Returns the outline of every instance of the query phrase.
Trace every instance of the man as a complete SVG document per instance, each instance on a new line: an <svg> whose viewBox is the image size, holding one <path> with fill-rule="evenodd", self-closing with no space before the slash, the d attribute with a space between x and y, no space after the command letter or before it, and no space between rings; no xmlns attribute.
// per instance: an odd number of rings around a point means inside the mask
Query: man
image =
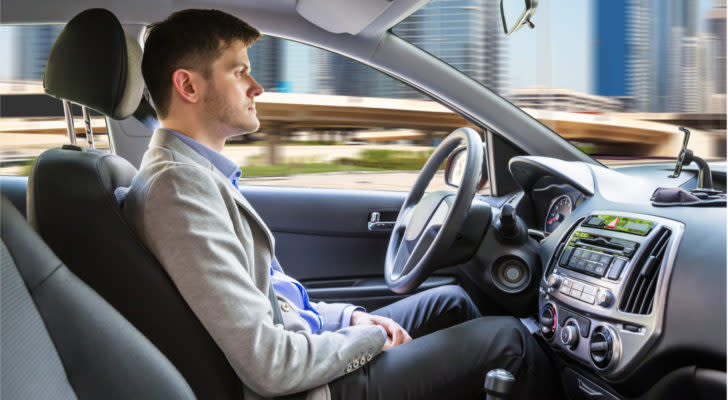
<svg viewBox="0 0 728 400"><path fill-rule="evenodd" d="M493 368L507 368L517 376L517 390L532 390L539 369L549 370L538 345L518 321L511 317L479 318L479 311L460 287L447 287L419 294L369 314L357 306L342 304L311 303L302 285L286 275L274 257L274 237L237 188L240 168L221 154L226 138L259 129L254 99L264 90L252 77L247 49L260 35L257 30L235 17L216 10L185 10L172 14L167 20L150 26L142 66L144 78L157 110L161 128L155 132L125 202L124 212L168 273L189 305L225 354L246 387L246 398L269 397L299 393L314 398L354 399L359 398L483 398L482 385L485 372Z"/></svg>

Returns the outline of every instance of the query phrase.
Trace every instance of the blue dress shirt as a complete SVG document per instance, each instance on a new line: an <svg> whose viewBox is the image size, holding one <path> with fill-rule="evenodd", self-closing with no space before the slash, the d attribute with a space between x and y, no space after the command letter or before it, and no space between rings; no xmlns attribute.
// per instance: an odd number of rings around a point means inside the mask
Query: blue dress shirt
<svg viewBox="0 0 728 400"><path fill-rule="evenodd" d="M349 326L352 313L357 310L364 310L364 308L350 305L345 308L338 327L324 326L321 315L310 302L305 288L296 280L286 275L282 270L274 255L271 264L270 271L273 288L277 294L284 297L299 310L299 314L310 326L313 333L317 334L325 330L334 330ZM170 129L166 129L213 164L221 173L231 181L235 188L239 190L238 181L242 174L240 167L234 162L220 153L185 135ZM323 319L330 320L324 315Z"/></svg>

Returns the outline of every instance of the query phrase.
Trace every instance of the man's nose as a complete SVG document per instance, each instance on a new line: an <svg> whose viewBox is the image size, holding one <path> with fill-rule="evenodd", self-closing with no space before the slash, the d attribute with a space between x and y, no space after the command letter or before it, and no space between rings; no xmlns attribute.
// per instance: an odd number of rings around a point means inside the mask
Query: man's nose
<svg viewBox="0 0 728 400"><path fill-rule="evenodd" d="M254 78L250 77L251 83L251 85L247 93L248 97L255 97L260 95L265 91L262 87Z"/></svg>

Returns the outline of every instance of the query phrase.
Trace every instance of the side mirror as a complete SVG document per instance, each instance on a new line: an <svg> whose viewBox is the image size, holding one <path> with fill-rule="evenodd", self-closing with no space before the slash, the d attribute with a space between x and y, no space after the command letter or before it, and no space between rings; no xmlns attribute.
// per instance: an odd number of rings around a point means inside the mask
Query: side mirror
<svg viewBox="0 0 728 400"><path fill-rule="evenodd" d="M534 25L530 20L535 13L538 4L538 0L501 0L500 5L503 27L507 37L525 25L527 25L533 30ZM525 7L518 6L523 3Z"/></svg>
<svg viewBox="0 0 728 400"><path fill-rule="evenodd" d="M445 183L449 186L457 188L461 185L465 170L467 158L466 147L465 146L455 149L447 158L444 171ZM487 182L487 176L486 163L484 159L482 174L476 190L479 191L484 187Z"/></svg>

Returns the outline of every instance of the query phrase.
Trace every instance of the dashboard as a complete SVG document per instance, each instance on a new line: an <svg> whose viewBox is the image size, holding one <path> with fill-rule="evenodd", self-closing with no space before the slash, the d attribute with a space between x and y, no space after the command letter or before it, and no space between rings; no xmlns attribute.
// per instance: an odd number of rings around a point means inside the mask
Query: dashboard
<svg viewBox="0 0 728 400"><path fill-rule="evenodd" d="M537 251L541 267L535 282L538 310L537 324L540 338L561 365L564 390L572 398L676 397L669 388L689 376L692 393L712 393L725 398L726 328L726 207L656 207L649 200L657 187L690 187L696 178L696 171L685 173L679 178L668 178L670 165L649 165L618 170L542 157L513 157L509 165L514 178L524 191L513 201L530 232L538 233ZM716 165L713 170L717 187L725 187L725 165Z"/></svg>

